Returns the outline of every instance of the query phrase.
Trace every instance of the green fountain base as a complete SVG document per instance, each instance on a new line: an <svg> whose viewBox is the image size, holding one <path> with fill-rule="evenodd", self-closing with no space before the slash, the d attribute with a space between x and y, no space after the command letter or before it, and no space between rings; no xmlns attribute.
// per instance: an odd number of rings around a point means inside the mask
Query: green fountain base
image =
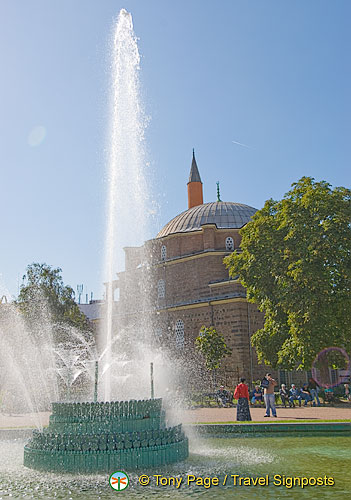
<svg viewBox="0 0 351 500"><path fill-rule="evenodd" d="M167 428L161 399L135 401L98 403L53 403L49 426L41 432L33 430L33 436L24 449L24 465L35 470L75 473L110 473L119 469L130 470L165 465L184 460L188 457L188 441L183 432L181 425Z"/></svg>

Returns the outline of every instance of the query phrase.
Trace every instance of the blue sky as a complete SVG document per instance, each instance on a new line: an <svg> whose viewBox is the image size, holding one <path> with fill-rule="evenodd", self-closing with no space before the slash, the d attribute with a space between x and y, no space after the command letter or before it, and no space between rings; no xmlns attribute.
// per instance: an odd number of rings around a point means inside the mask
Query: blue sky
<svg viewBox="0 0 351 500"><path fill-rule="evenodd" d="M63 279L75 289L78 282L85 285L84 293L93 291L95 299L101 295L105 196L105 153L108 115L108 84L109 75L108 42L114 22L122 6L132 13L142 59L141 76L146 113L151 118L147 133L147 148L153 174L153 190L161 211L149 231L151 237L171 218L187 208L186 185L194 146L204 189L205 202L215 200L217 179L221 184L221 200L242 202L260 208L268 197L281 198L293 182L306 175L325 180L336 186L350 187L350 29L351 4L346 0L247 1L229 0L151 0L147 1L39 0L3 0L0 4L0 98L1 232L0 259L1 285L15 295L26 265L32 262L43 262L63 268Z"/></svg>

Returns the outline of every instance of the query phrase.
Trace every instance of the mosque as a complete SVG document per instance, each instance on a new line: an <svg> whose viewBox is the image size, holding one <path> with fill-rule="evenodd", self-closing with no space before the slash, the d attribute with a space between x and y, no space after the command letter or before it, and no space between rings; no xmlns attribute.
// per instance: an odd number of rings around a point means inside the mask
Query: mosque
<svg viewBox="0 0 351 500"><path fill-rule="evenodd" d="M291 383L292 374L283 371L277 372L258 363L255 351L251 344L251 336L259 329L263 327L264 315L256 306L247 301L245 289L237 279L231 279L222 259L239 247L241 238L238 231L249 222L257 209L244 204L220 201L219 191L216 202L203 203L203 186L195 157L194 151L187 185L188 197L188 209L175 217L164 226L154 239L145 242L142 247L125 247L125 270L119 273L114 285L118 290L119 299L115 303L114 315L118 318L118 325L129 335L135 335L141 322L148 322L156 343L171 350L173 356L181 358L186 362L202 364L195 350L194 342L202 326L213 327L224 336L227 345L233 353L223 360L220 375L222 382L232 387L242 375L250 382L261 379L268 370L282 383ZM295 373L293 382L306 381L306 372ZM89 316L90 307L82 305L81 309Z"/></svg>
<svg viewBox="0 0 351 500"><path fill-rule="evenodd" d="M151 320L157 341L173 350L174 355L189 360L194 358L194 341L203 325L215 327L217 331L223 335L232 354L223 361L223 382L231 386L243 375L250 381L257 380L264 375L266 368L258 364L256 354L251 346L250 339L253 333L263 326L263 315L256 306L247 302L245 289L238 280L229 277L228 271L223 263L223 258L239 247L240 241L239 230L249 222L256 209L250 206L238 203L220 201L219 192L217 202L203 203L203 187L194 152L187 185L188 197L188 209L175 217L164 226L154 239L148 241L141 247L133 247L125 248L125 271L118 274L119 302L117 314L124 316L124 327L133 330L133 323L138 322L136 308L140 307L140 300L135 299L136 307L134 311L130 309L130 297L138 297L138 282L153 283L149 295L149 304L141 307L153 311ZM148 279L140 277L136 279L143 258L149 262Z"/></svg>

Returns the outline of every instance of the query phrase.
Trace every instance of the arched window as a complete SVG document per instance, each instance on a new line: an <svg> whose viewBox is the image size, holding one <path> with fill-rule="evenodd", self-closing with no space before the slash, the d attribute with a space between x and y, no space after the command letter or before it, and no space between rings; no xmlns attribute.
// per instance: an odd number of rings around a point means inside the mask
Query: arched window
<svg viewBox="0 0 351 500"><path fill-rule="evenodd" d="M164 261L166 260L167 254L167 250L165 245L162 245L161 250L161 260Z"/></svg>
<svg viewBox="0 0 351 500"><path fill-rule="evenodd" d="M181 319L177 320L175 329L176 337L175 339L176 345L177 348L180 349L184 348L184 323Z"/></svg>
<svg viewBox="0 0 351 500"><path fill-rule="evenodd" d="M165 296L165 281L163 279L159 279L161 280L158 280L158 298L164 298Z"/></svg>
<svg viewBox="0 0 351 500"><path fill-rule="evenodd" d="M226 250L231 251L235 250L234 249L234 242L232 237L227 237L225 241L226 249Z"/></svg>

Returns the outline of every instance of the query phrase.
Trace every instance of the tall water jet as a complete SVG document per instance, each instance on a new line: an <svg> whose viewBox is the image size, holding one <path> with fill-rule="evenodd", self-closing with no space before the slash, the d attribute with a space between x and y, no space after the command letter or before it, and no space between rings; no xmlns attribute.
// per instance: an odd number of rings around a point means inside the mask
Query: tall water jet
<svg viewBox="0 0 351 500"><path fill-rule="evenodd" d="M24 448L24 466L45 471L84 473L109 472L114 470L143 468L152 466L157 467L186 459L188 455L188 440L182 431L181 424L170 426L162 406L162 400L154 397L153 378L153 364L151 364L151 399L145 399L150 392L145 366L153 355L150 343L151 309L149 302L150 288L148 256L139 248L132 248L125 265L133 268L132 280L122 284L128 298L122 304L114 301L116 271L121 268L121 249L130 242L142 244L146 238L147 218L146 202L147 194L143 165L144 161L143 139L145 122L140 102L138 73L140 58L133 28L131 15L123 9L119 15L113 41L112 54L112 91L108 178L109 186L107 214L106 257L105 269L106 277L106 316L103 324L104 340L99 347L100 354L87 345L87 352L91 353L95 367L94 402L67 402L53 403L49 426L41 432L33 432L33 436ZM67 399L70 399L70 387L82 369L77 364L81 354L58 350L57 354L61 360L60 374L67 388ZM104 402L96 402L98 377L104 379ZM111 393L111 378L118 383L122 390ZM132 323L125 319L133 317ZM112 396L120 400L111 401Z"/></svg>
<svg viewBox="0 0 351 500"><path fill-rule="evenodd" d="M111 367L112 363L111 350L113 335L114 300L116 272L123 267L123 247L132 244L141 244L146 238L147 230L146 213L147 187L144 169L145 161L144 141L145 119L141 102L139 77L140 59L136 37L133 30L132 15L122 8L119 14L112 41L111 58L111 90L108 171L107 221L105 263L106 291L106 304L105 319L102 323L100 348L106 351L103 361L104 383L104 400L111 401Z"/></svg>

